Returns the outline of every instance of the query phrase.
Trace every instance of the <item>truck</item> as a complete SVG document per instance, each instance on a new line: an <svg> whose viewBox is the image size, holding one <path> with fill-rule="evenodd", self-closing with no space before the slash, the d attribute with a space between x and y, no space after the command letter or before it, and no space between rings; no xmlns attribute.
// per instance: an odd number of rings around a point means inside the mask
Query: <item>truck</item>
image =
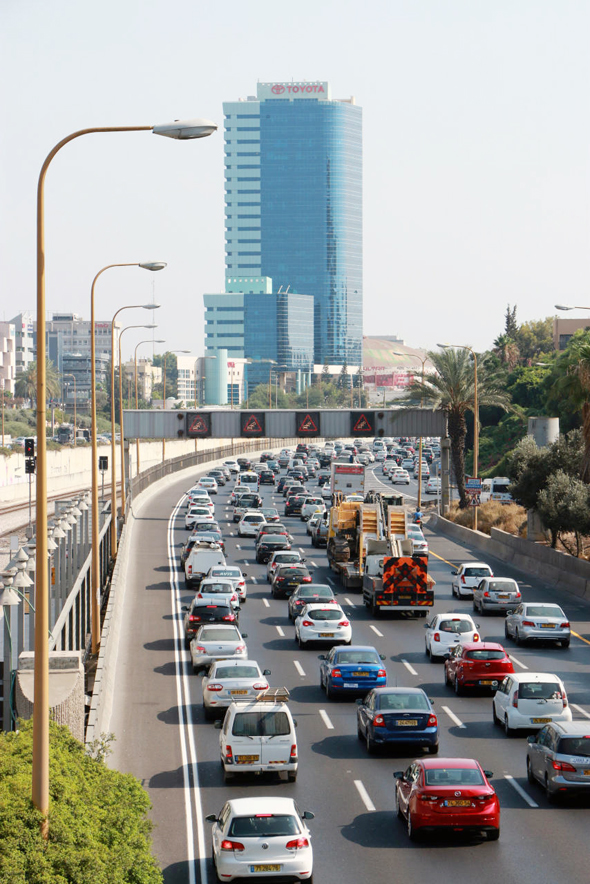
<svg viewBox="0 0 590 884"><path fill-rule="evenodd" d="M343 498L351 494L364 494L365 484L365 468L362 464L354 463L345 463L333 462L331 465L331 491L334 500L334 495L341 494Z"/></svg>

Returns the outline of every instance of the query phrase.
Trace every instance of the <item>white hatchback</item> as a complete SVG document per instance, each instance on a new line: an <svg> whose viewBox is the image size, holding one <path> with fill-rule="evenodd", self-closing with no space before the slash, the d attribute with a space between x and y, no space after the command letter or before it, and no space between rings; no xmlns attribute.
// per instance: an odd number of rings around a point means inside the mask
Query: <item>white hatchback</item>
<svg viewBox="0 0 590 884"><path fill-rule="evenodd" d="M459 643L474 642L480 642L479 625L475 623L469 614L459 614L451 612L442 614L434 614L424 626L426 630L425 643L425 651L432 661L445 656L450 649Z"/></svg>
<svg viewBox="0 0 590 884"><path fill-rule="evenodd" d="M245 536L256 537L258 531L262 525L266 524L266 519L262 514L255 511L246 511L239 522L238 527L238 536Z"/></svg>
<svg viewBox="0 0 590 884"><path fill-rule="evenodd" d="M537 730L554 721L572 721L572 716L564 683L557 675L543 672L537 673L528 671L524 673L512 673L505 678L494 695L493 702L493 720L495 724L503 725L506 733L509 737L516 729Z"/></svg>
<svg viewBox="0 0 590 884"><path fill-rule="evenodd" d="M472 598L474 588L477 587L483 578L494 576L491 568L488 564L481 562L466 562L461 564L454 570L450 572L453 577L451 588L453 595L459 598Z"/></svg>
<svg viewBox="0 0 590 884"><path fill-rule="evenodd" d="M223 711L236 699L246 700L250 699L254 700L258 695L267 691L269 687L266 677L272 673L267 669L261 671L257 661L236 659L217 661L212 663L202 680L202 690L204 715L207 720L214 718L217 710Z"/></svg>
<svg viewBox="0 0 590 884"><path fill-rule="evenodd" d="M339 605L328 605L319 603L306 605L297 615L295 619L295 636L300 648L304 648L311 643L324 643L328 642L331 646L339 643L350 644L352 637L352 626L347 616Z"/></svg>

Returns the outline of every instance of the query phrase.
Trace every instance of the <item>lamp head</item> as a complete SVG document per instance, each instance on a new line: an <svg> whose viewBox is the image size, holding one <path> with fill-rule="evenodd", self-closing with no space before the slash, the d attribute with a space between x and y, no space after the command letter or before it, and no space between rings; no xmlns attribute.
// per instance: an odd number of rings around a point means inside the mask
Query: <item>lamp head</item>
<svg viewBox="0 0 590 884"><path fill-rule="evenodd" d="M155 272L166 268L167 264L166 262L145 262L143 263L139 263L140 268Z"/></svg>
<svg viewBox="0 0 590 884"><path fill-rule="evenodd" d="M556 305L558 304L554 305L557 310L564 311L569 311L575 309L573 306L563 305Z"/></svg>
<svg viewBox="0 0 590 884"><path fill-rule="evenodd" d="M206 137L214 133L219 127L210 120L199 118L189 120L176 120L170 123L156 125L152 127L153 134L169 137L178 140L188 140Z"/></svg>
<svg viewBox="0 0 590 884"><path fill-rule="evenodd" d="M157 304L145 304L147 305L142 305L143 309L150 310L152 310L159 309L161 305Z"/></svg>

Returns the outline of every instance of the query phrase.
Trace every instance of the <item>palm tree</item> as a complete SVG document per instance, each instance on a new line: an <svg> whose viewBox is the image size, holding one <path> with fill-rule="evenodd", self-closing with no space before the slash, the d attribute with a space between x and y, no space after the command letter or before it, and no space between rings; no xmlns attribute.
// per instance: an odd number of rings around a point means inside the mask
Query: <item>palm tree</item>
<svg viewBox="0 0 590 884"><path fill-rule="evenodd" d="M498 358L503 365L507 366L509 370L512 370L518 362L520 355L518 344L511 337L506 334L501 334L493 343L493 352Z"/></svg>
<svg viewBox="0 0 590 884"><path fill-rule="evenodd" d="M448 431L451 442L451 454L460 500L461 509L467 507L469 502L465 489L465 442L467 430L465 415L467 411L474 409L474 373L473 364L467 350L447 348L441 352L428 352L428 358L435 368L435 373L425 376L424 382L416 377L404 400L415 402L421 398L425 406L446 411L448 421ZM510 406L510 397L501 385L501 380L491 372L484 357L479 357L478 362L478 406L497 406L507 410Z"/></svg>
<svg viewBox="0 0 590 884"><path fill-rule="evenodd" d="M37 385L37 363L36 361L29 364L26 371L17 376L15 383L15 395L21 398L28 399L36 401ZM59 395L60 391L60 381L59 374L53 362L48 359L46 362L46 398L50 399Z"/></svg>
<svg viewBox="0 0 590 884"><path fill-rule="evenodd" d="M554 367L554 383L552 392L561 399L567 400L573 410L581 409L584 446L581 480L590 485L590 342L588 334L584 332L576 334L569 343L566 350Z"/></svg>

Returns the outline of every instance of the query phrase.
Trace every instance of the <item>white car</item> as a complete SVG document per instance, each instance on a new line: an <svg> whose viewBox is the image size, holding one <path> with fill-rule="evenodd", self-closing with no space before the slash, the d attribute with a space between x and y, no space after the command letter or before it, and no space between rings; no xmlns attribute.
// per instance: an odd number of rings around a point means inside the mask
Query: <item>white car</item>
<svg viewBox="0 0 590 884"><path fill-rule="evenodd" d="M223 466L229 470L233 474L238 474L240 471L240 467L235 458L230 458L223 461Z"/></svg>
<svg viewBox="0 0 590 884"><path fill-rule="evenodd" d="M383 448L379 450L375 451L374 455L375 459L375 462L384 462L386 459L386 452Z"/></svg>
<svg viewBox="0 0 590 884"><path fill-rule="evenodd" d="M295 636L301 650L312 642L323 643L328 642L331 646L338 643L350 644L352 637L352 625L340 605L309 604L300 611L295 619Z"/></svg>
<svg viewBox="0 0 590 884"><path fill-rule="evenodd" d="M259 529L262 525L266 524L266 519L262 514L255 511L246 510L238 524L238 536L245 536L256 537Z"/></svg>
<svg viewBox="0 0 590 884"><path fill-rule="evenodd" d="M485 563L481 562L466 562L460 564L456 570L450 571L453 577L452 584L452 595L461 598L472 598L474 588L477 587L484 577L494 577L491 567Z"/></svg>
<svg viewBox="0 0 590 884"><path fill-rule="evenodd" d="M469 614L459 614L451 612L442 614L433 614L424 626L426 630L425 643L425 651L433 663L436 658L442 658L453 647L458 643L475 642L480 642L479 625L475 623Z"/></svg>
<svg viewBox="0 0 590 884"><path fill-rule="evenodd" d="M390 479L393 484L401 484L410 485L410 478L409 474L407 470L400 467L395 467L390 473Z"/></svg>
<svg viewBox="0 0 590 884"><path fill-rule="evenodd" d="M202 679L202 686L203 706L205 717L208 721L214 717L217 710L224 710L236 699L254 699L261 693L265 693L269 687L266 678L272 672L267 669L262 672L256 660L219 660L211 664L206 674Z"/></svg>
<svg viewBox="0 0 590 884"><path fill-rule="evenodd" d="M414 464L414 459L411 457L407 457L402 460L401 466L403 469L410 470L410 468L413 472Z"/></svg>
<svg viewBox="0 0 590 884"><path fill-rule="evenodd" d="M248 655L247 647L244 640L248 634L241 634L238 628L232 624L208 623L200 627L190 643L190 651L193 670L196 674L206 668L213 662L219 659L236 658L247 659Z"/></svg>
<svg viewBox="0 0 590 884"><path fill-rule="evenodd" d="M300 517L302 521L307 521L313 513L325 511L325 504L321 496L311 496L306 499L301 509L301 515Z"/></svg>
<svg viewBox="0 0 590 884"><path fill-rule="evenodd" d="M187 491L187 506L190 506L191 504L204 501L208 503L212 503L209 493L205 488L195 486Z"/></svg>
<svg viewBox="0 0 590 884"><path fill-rule="evenodd" d="M288 876L288 880L311 880L313 872L313 855L310 833L305 821L315 817L310 811L301 812L292 798L284 798L259 796L228 800L217 817L214 813L205 818L212 823L212 853L218 881L232 881L236 878L263 879L273 873Z"/></svg>
<svg viewBox="0 0 590 884"><path fill-rule="evenodd" d="M320 519L322 515L322 511L316 511L311 515L307 521L306 530L307 535L311 535L313 529Z"/></svg>
<svg viewBox="0 0 590 884"><path fill-rule="evenodd" d="M305 561L299 552L292 550L277 550L272 556L267 565L267 581L271 584L275 572L278 567L285 564L297 564Z"/></svg>
<svg viewBox="0 0 590 884"><path fill-rule="evenodd" d="M505 625L505 634L507 638L513 638L516 644L537 640L557 642L563 647L569 647L571 635L571 627L568 619L561 607L555 604L539 603L523 603L507 614Z"/></svg>
<svg viewBox="0 0 590 884"><path fill-rule="evenodd" d="M231 580L234 589L237 593L241 604L245 603L247 599L247 587L245 579L247 575L242 572L240 568L236 566L225 565L223 566L215 566L211 568L206 576L208 577L223 578Z"/></svg>
<svg viewBox="0 0 590 884"><path fill-rule="evenodd" d="M206 490L210 494L218 494L218 486L217 482L215 478L206 476L207 477L203 477L199 480L198 487Z"/></svg>
<svg viewBox="0 0 590 884"><path fill-rule="evenodd" d="M323 500L331 500L332 496L331 484L329 481L323 485L321 489L321 496Z"/></svg>
<svg viewBox="0 0 590 884"><path fill-rule="evenodd" d="M572 713L568 703L565 685L557 675L542 672L538 673L528 671L524 673L514 673L506 676L494 695L493 702L493 720L495 724L503 725L508 736L518 729L537 730L554 721L572 721Z"/></svg>
<svg viewBox="0 0 590 884"><path fill-rule="evenodd" d="M437 477L430 477L426 485L425 490L425 494L441 494L441 479Z"/></svg>
<svg viewBox="0 0 590 884"><path fill-rule="evenodd" d="M198 590L195 595L196 598L206 603L217 604L226 604L231 607L234 612L239 612L240 603L238 594L231 579L227 578L209 577L205 577L201 582Z"/></svg>
<svg viewBox="0 0 590 884"><path fill-rule="evenodd" d="M185 517L185 527L187 530L191 530L197 522L204 522L208 520L215 522L214 517L209 507L198 504L190 507Z"/></svg>
<svg viewBox="0 0 590 884"><path fill-rule="evenodd" d="M407 529L407 537L412 540L414 554L427 555L429 554L429 546L420 528L416 525L409 525Z"/></svg>

